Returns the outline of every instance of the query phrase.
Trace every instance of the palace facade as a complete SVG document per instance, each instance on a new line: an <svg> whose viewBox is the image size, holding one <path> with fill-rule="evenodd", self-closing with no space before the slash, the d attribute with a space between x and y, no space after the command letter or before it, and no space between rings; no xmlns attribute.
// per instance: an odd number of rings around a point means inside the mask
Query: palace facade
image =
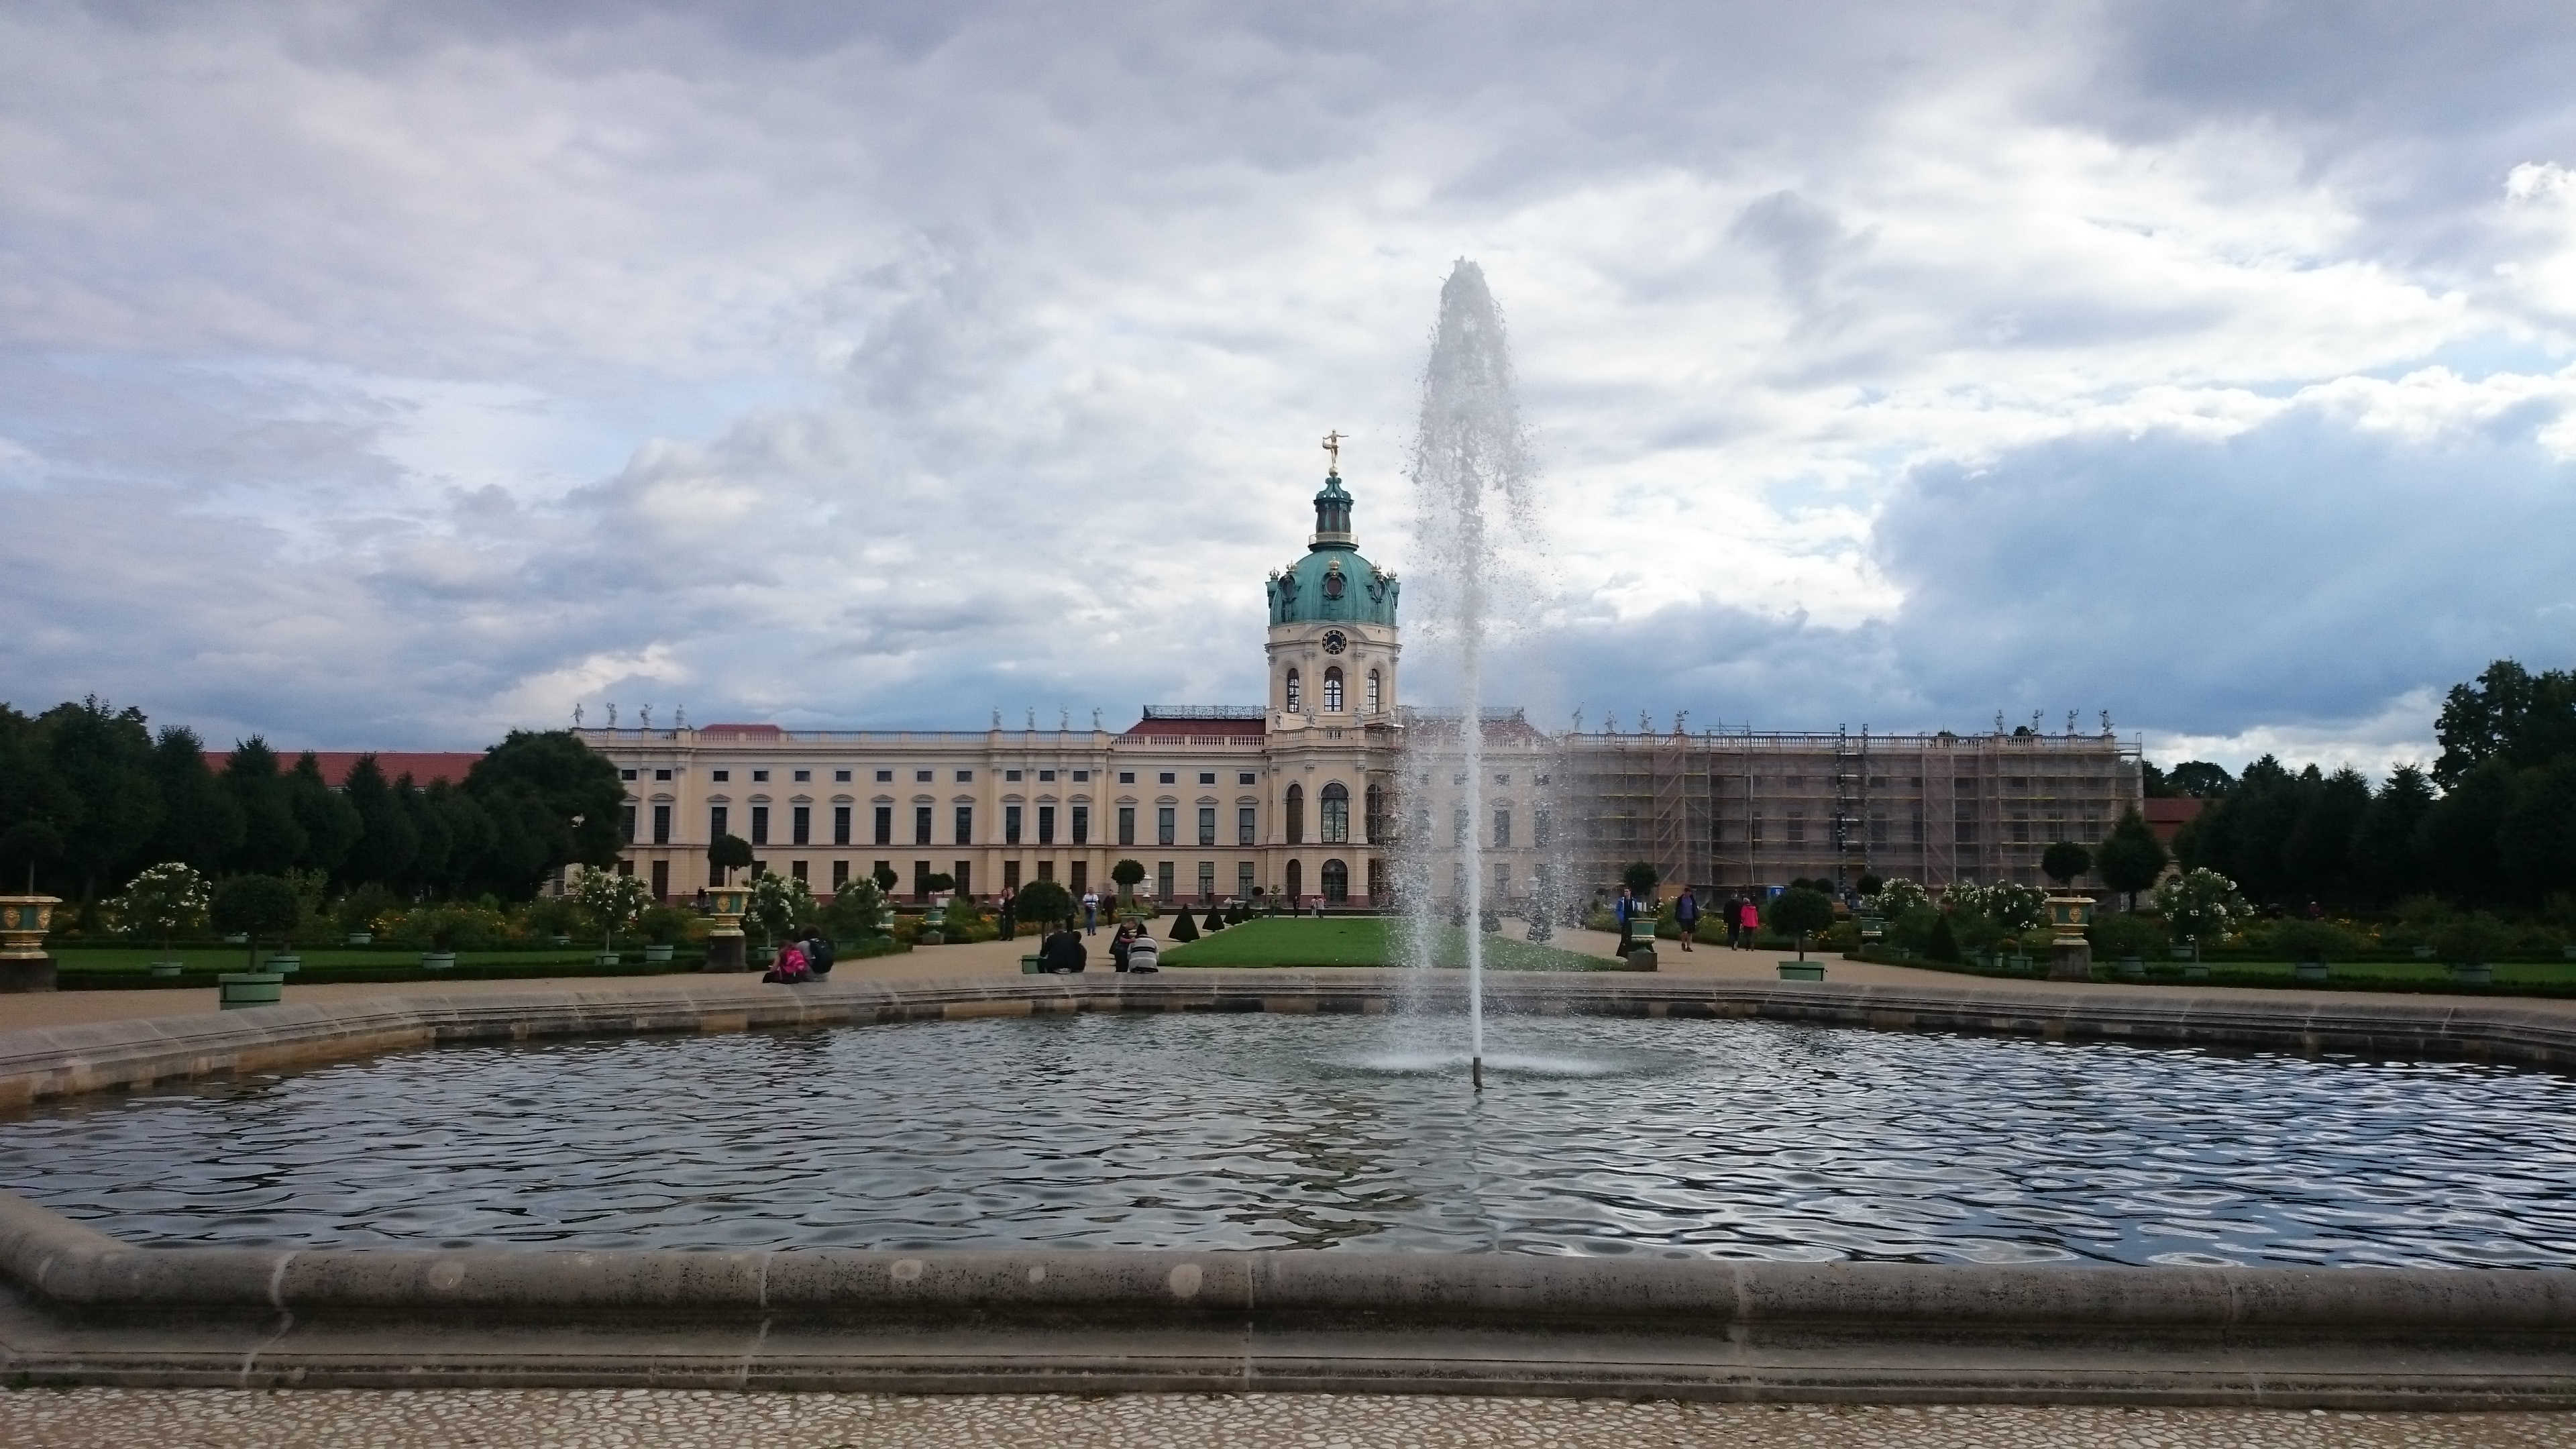
<svg viewBox="0 0 2576 1449"><path fill-rule="evenodd" d="M1938 884L2036 879L2038 851L2059 838L2095 843L2141 795L2137 750L2108 733L1934 735L1542 732L1515 709L1485 711L1483 819L1465 818L1460 717L1402 702L1398 578L1358 553L1351 497L1336 469L1316 496L1308 552L1268 578L1267 703L1241 706L1147 706L1126 730L1001 728L941 731L796 731L765 723L579 731L626 782L624 871L647 878L657 897L689 896L710 882L705 851L719 834L744 837L763 868L804 879L820 895L883 870L914 895L936 874L984 896L1039 878L1106 890L1115 861L1138 860L1156 898L1193 903L1271 893L1359 908L1386 904L1399 869L1441 897L1464 893L1458 847L1473 830L1492 874L1485 895L1512 910L1535 894L1580 896L1609 887L1629 860L1651 860L1665 879L1727 894L1814 876L1848 883L1869 872Z"/></svg>

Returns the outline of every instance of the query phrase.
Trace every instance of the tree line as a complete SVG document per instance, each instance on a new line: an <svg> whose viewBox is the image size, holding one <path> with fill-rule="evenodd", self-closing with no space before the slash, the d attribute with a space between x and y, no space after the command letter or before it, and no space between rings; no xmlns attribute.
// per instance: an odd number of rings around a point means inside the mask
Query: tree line
<svg viewBox="0 0 2576 1449"><path fill-rule="evenodd" d="M152 730L141 709L114 709L94 696L31 715L0 706L0 887L33 887L88 907L117 892L139 871L166 860L186 863L209 877L321 871L337 892L374 884L407 899L527 899L554 870L569 864L611 865L620 851L623 789L614 767L567 731L512 732L472 766L463 782L415 783L407 774L388 778L373 755L361 756L336 790L311 751L287 760L256 735L238 742L219 771L209 767L202 739L185 725Z"/></svg>
<svg viewBox="0 0 2576 1449"><path fill-rule="evenodd" d="M2441 751L2431 770L2401 764L2378 787L2349 767L2327 774L2313 764L2295 772L2267 754L2234 778L2218 766L2196 761L2148 778L2149 794L2195 795L2211 801L2176 839L2176 853L2186 867L2209 867L2234 880L2247 899L2267 905L2380 909L2412 896L2431 895L2468 908L2528 909L2576 888L2576 672L2532 673L2513 660L2498 660L2473 680L2450 689L2435 728Z"/></svg>

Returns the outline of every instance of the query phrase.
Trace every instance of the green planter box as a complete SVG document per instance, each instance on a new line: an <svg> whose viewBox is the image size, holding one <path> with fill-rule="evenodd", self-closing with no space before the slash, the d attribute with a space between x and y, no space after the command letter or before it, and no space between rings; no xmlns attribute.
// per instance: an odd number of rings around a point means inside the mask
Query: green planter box
<svg viewBox="0 0 2576 1449"><path fill-rule="evenodd" d="M2435 955L2434 948L2430 946L2417 946L2412 949L2413 958L2420 960L2429 960Z"/></svg>
<svg viewBox="0 0 2576 1449"><path fill-rule="evenodd" d="M647 944L644 953L644 960L648 963L670 963L674 958L675 947L670 944Z"/></svg>
<svg viewBox="0 0 2576 1449"><path fill-rule="evenodd" d="M290 953L281 953L269 957L263 964L263 972L270 974L291 974L300 970L301 964L300 957ZM260 973L240 973L244 974L262 974Z"/></svg>
<svg viewBox="0 0 2576 1449"><path fill-rule="evenodd" d="M2133 956L2118 958L2116 965L2117 975L2126 978L2142 978L2146 976L2146 968L2143 959Z"/></svg>
<svg viewBox="0 0 2576 1449"><path fill-rule="evenodd" d="M614 967L621 964L622 958L620 953L603 951L594 954L592 960L594 965L600 967Z"/></svg>
<svg viewBox="0 0 2576 1449"><path fill-rule="evenodd" d="M1036 955L1024 955L1019 958L1021 974L1042 974L1041 958Z"/></svg>
<svg viewBox="0 0 2576 1449"><path fill-rule="evenodd" d="M2306 981L2323 981L2329 979L2330 971L2328 964L2322 961L2303 961L2294 964L2294 975L2297 980Z"/></svg>
<svg viewBox="0 0 2576 1449"><path fill-rule="evenodd" d="M1779 961L1777 965L1778 978L1785 981L1822 981L1825 976L1825 965L1819 961Z"/></svg>
<svg viewBox="0 0 2576 1449"><path fill-rule="evenodd" d="M149 964L148 970L150 975L157 978L175 978L181 975L184 969L184 961L156 961Z"/></svg>
<svg viewBox="0 0 2576 1449"><path fill-rule="evenodd" d="M2493 984L2493 971L2490 963L2454 963L2451 968L2453 979L2462 984Z"/></svg>
<svg viewBox="0 0 2576 1449"><path fill-rule="evenodd" d="M221 973L218 978L220 1008L225 1010L251 1008L279 1003L282 999L283 974L274 972Z"/></svg>
<svg viewBox="0 0 2576 1449"><path fill-rule="evenodd" d="M346 937L346 944L353 947L363 947L372 945L373 939L372 932L349 932Z"/></svg>
<svg viewBox="0 0 2576 1449"><path fill-rule="evenodd" d="M2205 962L2189 961L2183 967L2183 976L2187 979L2207 979L2210 975L2210 968Z"/></svg>
<svg viewBox="0 0 2576 1449"><path fill-rule="evenodd" d="M420 959L422 969L434 971L454 969L457 958L453 951L432 951L423 953Z"/></svg>

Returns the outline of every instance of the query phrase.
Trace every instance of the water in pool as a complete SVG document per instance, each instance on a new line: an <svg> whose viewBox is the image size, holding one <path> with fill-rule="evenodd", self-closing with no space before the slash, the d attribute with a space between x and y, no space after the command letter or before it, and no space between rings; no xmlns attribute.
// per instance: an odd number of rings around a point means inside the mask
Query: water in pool
<svg viewBox="0 0 2576 1449"><path fill-rule="evenodd" d="M2463 1064L2334 1060L1724 1022L1557 1018L1497 1022L1481 1100L1466 1092L1455 1024L1347 1017L1150 1015L998 1020L779 1033L451 1048L72 1103L0 1122L0 1184L130 1241L166 1244L661 1247L1291 1247L1815 1260L2521 1266L2576 1264L2575 1088L2557 1075Z"/></svg>

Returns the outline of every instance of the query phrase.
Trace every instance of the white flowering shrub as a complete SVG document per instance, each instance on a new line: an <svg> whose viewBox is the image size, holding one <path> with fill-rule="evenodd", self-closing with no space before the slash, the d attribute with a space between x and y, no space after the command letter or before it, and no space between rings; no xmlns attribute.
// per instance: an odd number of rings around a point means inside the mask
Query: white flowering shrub
<svg viewBox="0 0 2576 1449"><path fill-rule="evenodd" d="M2204 866L2161 882L2154 891L2156 909L2164 917L2175 940L2193 939L2205 946L2216 946L2252 916L2252 908L2242 898L2234 881Z"/></svg>
<svg viewBox="0 0 2576 1449"><path fill-rule="evenodd" d="M135 877L122 895L107 903L121 931L160 943L166 952L173 937L199 930L204 924L211 894L203 877L193 868L181 862L166 862L149 867Z"/></svg>
<svg viewBox="0 0 2576 1449"><path fill-rule="evenodd" d="M576 879L570 895L603 933L603 950L612 950L617 932L631 929L653 898L644 881L630 874L622 875L595 867L585 867Z"/></svg>

